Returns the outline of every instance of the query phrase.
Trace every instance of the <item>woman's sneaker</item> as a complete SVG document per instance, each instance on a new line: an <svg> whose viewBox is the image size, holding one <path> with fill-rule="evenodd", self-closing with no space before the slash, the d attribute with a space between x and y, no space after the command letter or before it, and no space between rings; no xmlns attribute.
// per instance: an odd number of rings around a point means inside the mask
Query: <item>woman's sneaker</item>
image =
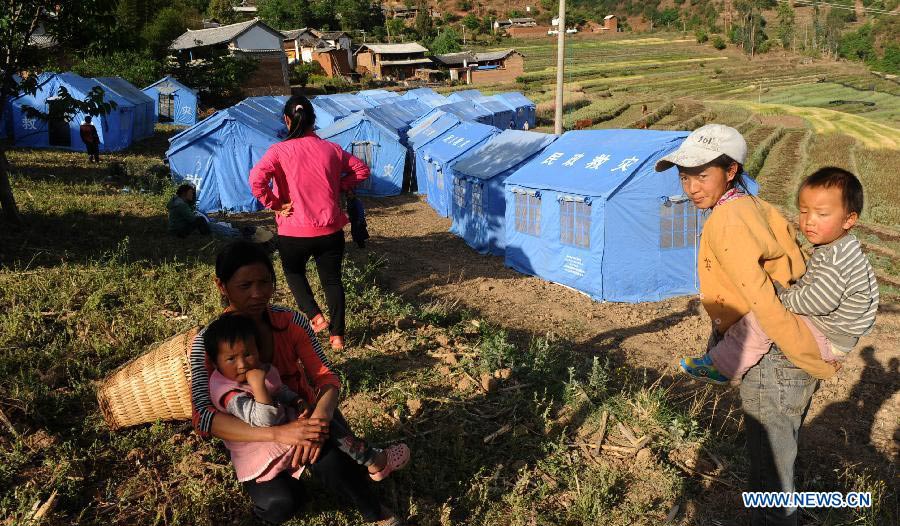
<svg viewBox="0 0 900 526"><path fill-rule="evenodd" d="M694 379L700 381L717 385L728 385L729 379L723 375L715 368L709 355L707 354L699 358L693 358L689 357L681 360L679 366L682 371Z"/></svg>

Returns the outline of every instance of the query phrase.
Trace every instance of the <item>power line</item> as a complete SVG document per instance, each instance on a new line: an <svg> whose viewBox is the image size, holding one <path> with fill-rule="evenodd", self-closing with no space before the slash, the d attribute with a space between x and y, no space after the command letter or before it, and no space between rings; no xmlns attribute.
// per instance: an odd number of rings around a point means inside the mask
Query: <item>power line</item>
<svg viewBox="0 0 900 526"><path fill-rule="evenodd" d="M846 5L823 2L819 2L812 0L778 0L779 3L788 4L792 5L792 7L813 7L816 5L827 6L834 9L840 9L852 11L856 11L855 7ZM872 8L863 7L862 9L867 13L886 14L886 15L897 16L899 13Z"/></svg>

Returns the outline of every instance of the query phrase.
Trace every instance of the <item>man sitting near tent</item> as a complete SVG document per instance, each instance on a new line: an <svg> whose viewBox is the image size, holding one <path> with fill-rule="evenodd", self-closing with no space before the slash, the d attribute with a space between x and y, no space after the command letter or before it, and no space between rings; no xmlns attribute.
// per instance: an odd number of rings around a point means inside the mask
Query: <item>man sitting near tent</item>
<svg viewBox="0 0 900 526"><path fill-rule="evenodd" d="M199 215L195 212L196 190L194 186L190 184L181 184L176 191L176 195L167 203L168 215L168 232L182 238L185 237L195 230L205 235L210 234L210 227L205 217Z"/></svg>
<svg viewBox="0 0 900 526"><path fill-rule="evenodd" d="M86 147L89 159L89 162L100 163L99 154L99 138L98 133L95 127L91 122L93 118L88 114L84 119L80 126L80 136Z"/></svg>

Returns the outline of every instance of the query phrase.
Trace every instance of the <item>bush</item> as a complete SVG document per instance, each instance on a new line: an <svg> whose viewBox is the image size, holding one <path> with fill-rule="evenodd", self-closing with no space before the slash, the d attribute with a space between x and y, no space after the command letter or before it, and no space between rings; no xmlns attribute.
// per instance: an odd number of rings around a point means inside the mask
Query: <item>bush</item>
<svg viewBox="0 0 900 526"><path fill-rule="evenodd" d="M290 71L290 83L293 85L299 85L304 87L309 83L311 75L325 75L324 70L318 62L315 61L308 63L301 62L293 65Z"/></svg>
<svg viewBox="0 0 900 526"><path fill-rule="evenodd" d="M138 87L141 88L154 82L162 76L163 70L163 64L145 53L132 51L121 51L108 55L88 56L81 62L76 63L71 66L72 71L85 77L119 76Z"/></svg>
<svg viewBox="0 0 900 526"><path fill-rule="evenodd" d="M204 104L216 107L228 106L237 102L242 96L242 86L257 68L257 63L246 57L237 55L216 57L208 60L199 60L191 61L177 60L170 63L170 70L179 81L197 90Z"/></svg>
<svg viewBox="0 0 900 526"><path fill-rule="evenodd" d="M718 50L722 50L726 48L727 46L725 41L721 36L717 35L713 38L712 44L714 48Z"/></svg>
<svg viewBox="0 0 900 526"><path fill-rule="evenodd" d="M698 28L695 32L696 39L697 43L701 44L706 43L709 39L708 33L703 28Z"/></svg>

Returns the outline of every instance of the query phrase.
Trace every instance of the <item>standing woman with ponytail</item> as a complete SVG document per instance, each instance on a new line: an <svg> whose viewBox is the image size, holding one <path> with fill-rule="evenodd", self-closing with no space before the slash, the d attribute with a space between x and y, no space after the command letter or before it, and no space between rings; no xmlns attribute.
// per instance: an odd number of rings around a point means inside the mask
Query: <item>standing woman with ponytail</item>
<svg viewBox="0 0 900 526"><path fill-rule="evenodd" d="M310 320L314 332L330 329L330 343L334 350L343 349L345 329L345 297L341 276L344 242L343 228L349 221L340 206L341 193L350 191L369 176L370 171L364 162L341 149L338 145L321 139L314 134L315 115L311 103L304 96L291 96L286 103L283 113L289 132L285 140L272 146L251 171L249 179L252 193L265 206L275 211L278 230L278 244L286 279L299 308ZM325 318L314 297L306 275L306 264L310 257L314 258L329 310L330 323Z"/></svg>

